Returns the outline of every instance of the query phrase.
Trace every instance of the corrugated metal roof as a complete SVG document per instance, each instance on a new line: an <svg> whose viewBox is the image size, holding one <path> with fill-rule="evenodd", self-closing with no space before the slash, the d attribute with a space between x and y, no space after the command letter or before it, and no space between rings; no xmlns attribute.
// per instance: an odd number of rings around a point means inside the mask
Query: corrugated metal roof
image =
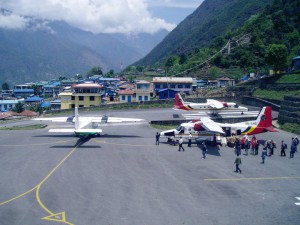
<svg viewBox="0 0 300 225"><path fill-rule="evenodd" d="M193 78L191 77L154 77L153 80L154 83L193 83Z"/></svg>

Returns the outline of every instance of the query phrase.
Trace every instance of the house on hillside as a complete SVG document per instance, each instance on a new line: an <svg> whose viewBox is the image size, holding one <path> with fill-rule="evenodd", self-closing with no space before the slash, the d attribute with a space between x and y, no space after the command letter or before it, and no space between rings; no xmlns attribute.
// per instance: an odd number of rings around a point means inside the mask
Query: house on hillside
<svg viewBox="0 0 300 225"><path fill-rule="evenodd" d="M153 91L151 89L151 83L147 81L143 81L144 80L140 81L136 81L135 86L136 101L140 102L143 101L149 101L151 96L151 90L153 94Z"/></svg>
<svg viewBox="0 0 300 225"><path fill-rule="evenodd" d="M192 89L193 81L192 77L154 77L153 80L154 89L156 93L164 89L171 89L176 92L188 94L190 94L192 93Z"/></svg>
<svg viewBox="0 0 300 225"><path fill-rule="evenodd" d="M223 87L234 86L235 84L235 80L224 76L222 77L221 77L217 79L218 83L217 87L218 86L219 87Z"/></svg>
<svg viewBox="0 0 300 225"><path fill-rule="evenodd" d="M130 89L126 89L124 90L120 90L118 91L119 101L121 103L126 103L135 102L135 95L134 90Z"/></svg>
<svg viewBox="0 0 300 225"><path fill-rule="evenodd" d="M19 101L20 100L0 100L0 111L3 112L9 111L12 110Z"/></svg>
<svg viewBox="0 0 300 225"><path fill-rule="evenodd" d="M293 58L291 68L292 66L292 70L300 70L300 56L296 56L298 57Z"/></svg>
<svg viewBox="0 0 300 225"><path fill-rule="evenodd" d="M13 91L14 96L18 98L25 98L30 96L34 94L34 88L33 90L32 85L26 84L23 84L19 85L15 85Z"/></svg>

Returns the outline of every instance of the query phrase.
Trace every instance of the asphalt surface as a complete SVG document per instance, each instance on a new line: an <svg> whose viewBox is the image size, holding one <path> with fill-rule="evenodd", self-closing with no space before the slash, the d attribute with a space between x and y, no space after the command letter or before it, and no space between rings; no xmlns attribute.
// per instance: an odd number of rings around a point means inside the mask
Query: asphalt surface
<svg viewBox="0 0 300 225"><path fill-rule="evenodd" d="M208 146L207 159L202 159L201 149L194 142L191 148L184 144L185 152L178 152L178 146L169 146L162 138L160 145L155 145L155 134L158 130L150 127L148 123L131 126L104 126L102 137L82 140L70 135L48 133L48 128L56 128L64 125L57 123L46 123L50 126L40 130L26 131L0 131L0 225L46 225L51 224L102 225L186 225L204 224L211 225L244 224L277 224L294 225L300 223L300 205L294 204L300 201L295 197L300 197L300 152L296 153L294 158L284 157L280 157L280 150L276 148L274 156L266 158L266 164L261 164L260 149L259 156L242 155L242 174L235 173L235 155L233 149L228 147L214 147ZM143 118L147 120L172 119L174 111L167 109L150 110L118 111L106 112L110 116L117 116ZM280 141L285 140L289 147L294 134L281 131L277 133L267 133L256 135L259 140L263 141L273 139L280 145ZM39 124L39 121L21 121L5 124L5 126ZM88 114L97 115L96 111Z"/></svg>

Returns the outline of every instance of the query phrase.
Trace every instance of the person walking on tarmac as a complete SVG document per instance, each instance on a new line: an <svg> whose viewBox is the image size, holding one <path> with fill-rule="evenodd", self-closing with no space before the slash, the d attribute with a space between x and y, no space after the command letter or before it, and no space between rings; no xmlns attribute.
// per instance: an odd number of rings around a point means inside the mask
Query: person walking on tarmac
<svg viewBox="0 0 300 225"><path fill-rule="evenodd" d="M206 159L206 154L207 148L205 144L205 142L203 142L202 145L202 155L203 155L202 159Z"/></svg>
<svg viewBox="0 0 300 225"><path fill-rule="evenodd" d="M242 163L241 159L239 155L237 155L237 156L234 163L236 165L236 169L235 172L239 172L242 173L242 171L239 167L239 165L243 164Z"/></svg>
<svg viewBox="0 0 300 225"><path fill-rule="evenodd" d="M188 139L188 147L191 147L192 135L190 132Z"/></svg>
<svg viewBox="0 0 300 225"><path fill-rule="evenodd" d="M261 158L262 156L262 164L264 164L265 163L265 159L267 155L267 149L265 146L262 151Z"/></svg>
<svg viewBox="0 0 300 225"><path fill-rule="evenodd" d="M159 145L160 133L158 131L156 134L156 145Z"/></svg>
<svg viewBox="0 0 300 225"><path fill-rule="evenodd" d="M281 145L281 156L285 156L284 157L286 156L286 152L285 151L287 148L287 144L283 142L285 141L282 140Z"/></svg>
<svg viewBox="0 0 300 225"><path fill-rule="evenodd" d="M183 145L183 141L182 137L180 137L179 142L179 150L177 151L181 151L181 148L184 152L184 149L182 145Z"/></svg>

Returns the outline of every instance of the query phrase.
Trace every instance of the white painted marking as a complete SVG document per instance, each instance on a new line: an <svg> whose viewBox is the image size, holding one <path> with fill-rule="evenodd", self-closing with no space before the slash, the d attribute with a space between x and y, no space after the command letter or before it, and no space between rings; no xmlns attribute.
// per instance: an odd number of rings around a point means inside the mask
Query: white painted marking
<svg viewBox="0 0 300 225"><path fill-rule="evenodd" d="M299 202L300 200L300 197L295 197ZM295 205L300 206L300 202L299 203L295 203Z"/></svg>

